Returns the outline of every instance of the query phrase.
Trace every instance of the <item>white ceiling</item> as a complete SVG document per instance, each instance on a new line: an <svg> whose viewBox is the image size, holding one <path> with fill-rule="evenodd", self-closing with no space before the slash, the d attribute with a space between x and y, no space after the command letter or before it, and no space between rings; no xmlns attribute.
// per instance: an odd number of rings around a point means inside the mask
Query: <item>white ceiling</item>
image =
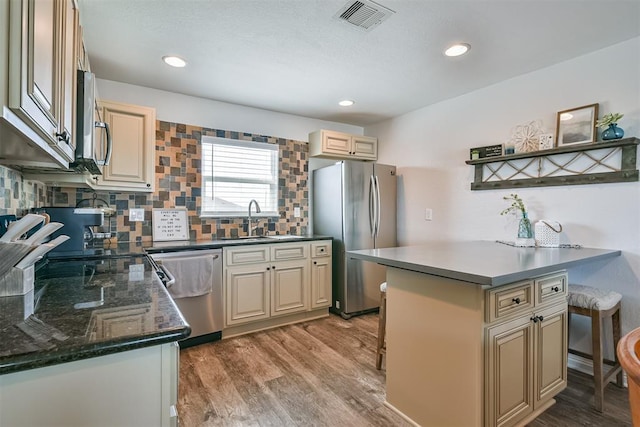
<svg viewBox="0 0 640 427"><path fill-rule="evenodd" d="M623 41L640 35L640 1L532 0L483 1L379 0L380 4L395 11L391 17L367 33L332 17L346 4L347 0L78 0L92 69L99 78L154 88L205 98L319 119L365 126ZM441 52L453 42L466 42L473 46L468 54L458 58L447 58ZM189 64L178 70L164 64L160 58L168 54L182 56ZM350 108L338 107L337 101L347 98L357 102Z"/></svg>

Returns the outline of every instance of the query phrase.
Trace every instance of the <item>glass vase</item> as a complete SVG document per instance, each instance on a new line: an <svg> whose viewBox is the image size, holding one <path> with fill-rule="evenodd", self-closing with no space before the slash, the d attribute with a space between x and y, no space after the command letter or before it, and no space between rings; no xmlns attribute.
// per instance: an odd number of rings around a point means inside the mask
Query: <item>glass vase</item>
<svg viewBox="0 0 640 427"><path fill-rule="evenodd" d="M533 239L533 232L532 225L530 221L526 212L524 212L519 222L518 231L518 239Z"/></svg>
<svg viewBox="0 0 640 427"><path fill-rule="evenodd" d="M602 135L602 139L605 140L610 140L619 139L623 137L624 135L624 130L619 127L618 127L616 123L611 123L608 128L603 131Z"/></svg>

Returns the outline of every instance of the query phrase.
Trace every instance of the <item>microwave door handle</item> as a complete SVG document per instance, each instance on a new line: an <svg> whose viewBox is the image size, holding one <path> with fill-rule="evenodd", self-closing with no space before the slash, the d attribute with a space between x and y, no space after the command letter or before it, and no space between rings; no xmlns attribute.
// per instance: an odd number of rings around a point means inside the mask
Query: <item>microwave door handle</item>
<svg viewBox="0 0 640 427"><path fill-rule="evenodd" d="M106 154L104 160L98 162L99 165L104 166L109 165L111 159L112 151L112 139L109 124L105 122L95 122L95 127L102 128L105 130L107 141Z"/></svg>

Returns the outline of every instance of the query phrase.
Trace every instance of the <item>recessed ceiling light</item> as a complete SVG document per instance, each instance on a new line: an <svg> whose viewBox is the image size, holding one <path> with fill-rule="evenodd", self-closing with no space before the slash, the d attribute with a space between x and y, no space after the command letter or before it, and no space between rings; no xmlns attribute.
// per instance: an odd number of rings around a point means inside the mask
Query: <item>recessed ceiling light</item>
<svg viewBox="0 0 640 427"><path fill-rule="evenodd" d="M344 107L351 106L355 104L355 101L351 100L343 100L339 102L339 105Z"/></svg>
<svg viewBox="0 0 640 427"><path fill-rule="evenodd" d="M445 50L444 54L447 56L453 57L462 55L468 52L470 48L470 45L466 43L461 43L453 45L452 46Z"/></svg>
<svg viewBox="0 0 640 427"><path fill-rule="evenodd" d="M165 63L171 66L180 68L186 66L186 61L176 56L165 56L162 58Z"/></svg>

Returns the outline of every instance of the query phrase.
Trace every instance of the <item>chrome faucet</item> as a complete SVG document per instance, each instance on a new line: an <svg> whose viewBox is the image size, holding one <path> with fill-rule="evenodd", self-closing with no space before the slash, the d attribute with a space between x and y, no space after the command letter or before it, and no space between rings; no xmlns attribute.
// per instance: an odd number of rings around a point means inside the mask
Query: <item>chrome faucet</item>
<svg viewBox="0 0 640 427"><path fill-rule="evenodd" d="M249 202L248 213L248 236L252 236L252 217L251 210L252 204L255 204L256 209L256 213L260 213L261 211L260 207L258 203L255 199L253 199Z"/></svg>

